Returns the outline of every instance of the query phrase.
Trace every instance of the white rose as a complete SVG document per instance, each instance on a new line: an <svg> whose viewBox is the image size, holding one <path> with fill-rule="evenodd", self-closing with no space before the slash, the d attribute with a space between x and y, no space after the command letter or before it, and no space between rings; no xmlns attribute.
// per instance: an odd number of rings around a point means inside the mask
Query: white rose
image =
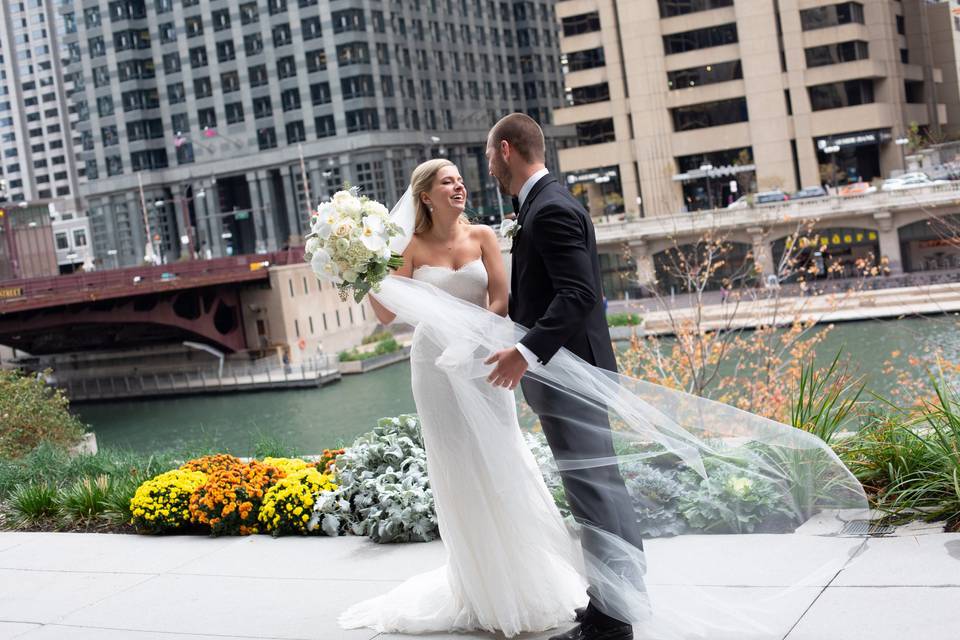
<svg viewBox="0 0 960 640"><path fill-rule="evenodd" d="M318 251L321 247L321 242L319 238L315 237L311 237L306 241L305 246L305 252L311 255Z"/></svg>
<svg viewBox="0 0 960 640"><path fill-rule="evenodd" d="M335 235L342 238L349 237L356 227L356 223L352 218L344 217L339 220L334 224L333 229L334 236Z"/></svg>

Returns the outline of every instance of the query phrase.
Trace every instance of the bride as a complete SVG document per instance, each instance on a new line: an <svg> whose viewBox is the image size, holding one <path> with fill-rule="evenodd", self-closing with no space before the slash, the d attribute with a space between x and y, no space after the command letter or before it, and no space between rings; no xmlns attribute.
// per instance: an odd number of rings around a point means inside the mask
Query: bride
<svg viewBox="0 0 960 640"><path fill-rule="evenodd" d="M835 536L842 521L865 517L866 502L860 485L824 442L802 431L724 405L592 367L565 349L526 375L564 395L575 415L586 415L609 414L617 439L617 457L557 462L560 472L616 464L640 477L661 477L659 488L632 495L637 511L622 515L643 525L641 513L660 516L669 499L662 487L681 479L699 488L684 494L684 509L710 524L690 532L693 543L677 552L676 539L652 548L656 580L648 579L646 552L609 533L579 522L572 536L520 431L513 392L487 383L489 355L516 344L527 330L507 319L507 280L497 237L487 226L469 224L463 214L468 194L455 164L439 158L419 165L412 174L410 187L390 215L406 232L401 246L405 264L369 299L380 321L387 324L397 319L416 326L411 353L412 390L420 418L440 533L446 553L446 566L410 578L386 593L354 605L339 616L341 627L414 634L447 631L487 630L508 636L551 629L571 620L588 601L602 605L602 613L631 624L649 637L783 637L783 629L774 628L795 609L796 588L835 574L852 555L859 541ZM728 572L720 584L746 584L758 567L770 567L770 552L782 555L816 537L804 547L809 570L764 580L763 597L744 598L743 589L712 589L703 574L719 564ZM576 538L591 540L585 548Z"/></svg>
<svg viewBox="0 0 960 640"><path fill-rule="evenodd" d="M575 560L575 547L518 426L513 393L490 385L481 377L461 383L435 364L444 350L420 324L414 334L411 355L412 388L421 424L441 537L447 553L447 567L414 578L381 597L356 605L341 616L340 623L349 628L368 626L382 631L419 632L481 629L500 632L508 636L553 628L573 618L574 609L586 605L585 582ZM463 214L468 193L456 166L448 160L434 159L419 165L412 174L410 191L415 208L415 230L404 253L404 265L395 275L423 282L502 317L507 315L508 294L506 273L496 234L486 225L470 225ZM484 413L485 430L477 434L463 418L463 408L457 405L457 384L471 384L477 394L492 401L473 408ZM371 303L380 321L387 325L396 316L371 296ZM496 448L496 467L487 466L488 459L476 453L487 448Z"/></svg>

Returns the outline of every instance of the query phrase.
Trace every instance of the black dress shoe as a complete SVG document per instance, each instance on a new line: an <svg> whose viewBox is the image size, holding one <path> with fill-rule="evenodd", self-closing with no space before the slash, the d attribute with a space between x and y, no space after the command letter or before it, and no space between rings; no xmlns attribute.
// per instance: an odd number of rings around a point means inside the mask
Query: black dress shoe
<svg viewBox="0 0 960 640"><path fill-rule="evenodd" d="M622 624L607 626L598 626L585 621L566 632L558 635L551 636L548 640L633 640L633 633L632 626L628 624Z"/></svg>

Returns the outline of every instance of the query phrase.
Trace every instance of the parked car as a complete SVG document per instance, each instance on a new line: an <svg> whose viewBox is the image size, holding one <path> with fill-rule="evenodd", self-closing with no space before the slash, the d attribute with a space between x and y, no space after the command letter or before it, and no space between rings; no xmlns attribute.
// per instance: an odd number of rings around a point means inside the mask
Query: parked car
<svg viewBox="0 0 960 640"><path fill-rule="evenodd" d="M838 187L838 195L845 197L875 193L878 189L869 183L860 181Z"/></svg>
<svg viewBox="0 0 960 640"><path fill-rule="evenodd" d="M755 194L750 194L742 196L726 207L729 209L734 209L745 208L749 206L752 199L753 205L760 205L788 201L791 197L779 189L774 191L759 192Z"/></svg>
<svg viewBox="0 0 960 640"><path fill-rule="evenodd" d="M882 185L881 190L887 192L934 186L940 184L946 184L950 181L944 180L933 180L923 172L909 172L896 177L887 179Z"/></svg>
<svg viewBox="0 0 960 640"><path fill-rule="evenodd" d="M825 189L821 186L812 186L808 187L805 187L795 193L791 197L791 199L805 199L825 197L828 195Z"/></svg>
<svg viewBox="0 0 960 640"><path fill-rule="evenodd" d="M928 169L926 172L929 177L934 180L960 180L960 163L954 162L948 162Z"/></svg>

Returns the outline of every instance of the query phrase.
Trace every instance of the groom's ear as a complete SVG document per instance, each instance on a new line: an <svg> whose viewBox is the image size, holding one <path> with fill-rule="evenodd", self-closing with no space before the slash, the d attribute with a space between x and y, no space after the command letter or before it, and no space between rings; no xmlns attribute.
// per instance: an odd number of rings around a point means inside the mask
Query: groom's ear
<svg viewBox="0 0 960 640"><path fill-rule="evenodd" d="M505 160L509 160L509 156L511 155L512 149L509 142L506 140L501 140L499 144L499 149L502 156Z"/></svg>

